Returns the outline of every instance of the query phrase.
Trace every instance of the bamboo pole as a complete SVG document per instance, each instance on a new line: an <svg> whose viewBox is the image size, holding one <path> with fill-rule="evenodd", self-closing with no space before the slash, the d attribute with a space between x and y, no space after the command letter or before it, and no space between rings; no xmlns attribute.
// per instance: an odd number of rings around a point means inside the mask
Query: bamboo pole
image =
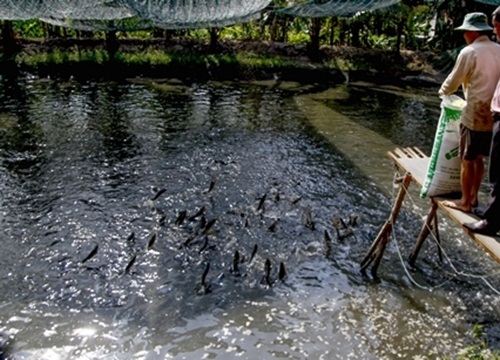
<svg viewBox="0 0 500 360"><path fill-rule="evenodd" d="M442 253L441 244L438 226L438 222L437 211L434 217L434 234L437 244L438 254L440 262L442 263L443 261Z"/></svg>
<svg viewBox="0 0 500 360"><path fill-rule="evenodd" d="M373 260L376 260L372 269L372 274L375 278L377 269L384 252L386 245L390 239L390 235L397 217L400 211L403 201L412 178L410 173L406 173L391 211L389 218L385 223L374 241L365 257L360 264L361 268L361 272L365 273L366 270Z"/></svg>
<svg viewBox="0 0 500 360"><path fill-rule="evenodd" d="M415 262L422 245L427 237L431 233L432 224L436 216L436 212L438 207L436 202L431 199L431 207L428 214L426 219L423 225L411 256L409 258L409 262L410 266L414 267Z"/></svg>

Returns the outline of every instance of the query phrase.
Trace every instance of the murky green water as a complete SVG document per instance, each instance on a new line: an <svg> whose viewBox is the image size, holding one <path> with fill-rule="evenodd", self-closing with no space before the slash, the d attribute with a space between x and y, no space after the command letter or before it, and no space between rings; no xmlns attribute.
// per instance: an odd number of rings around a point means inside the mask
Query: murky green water
<svg viewBox="0 0 500 360"><path fill-rule="evenodd" d="M435 244L427 243L411 276L419 285L412 283L399 259L398 248L406 258L410 252L427 208L417 197L407 205L379 270L379 282L360 275L359 264L387 216L391 205L393 168L384 153L395 146L419 146L429 153L440 106L434 93L357 85L341 86L324 91L293 84L202 83L100 82L58 81L26 77L0 80L0 263L0 333L11 338L9 353L16 359L104 359L293 358L297 359L376 358L453 355L469 343L473 324L483 323L492 347L499 347L499 296L481 279L456 274L456 270L485 276L492 285L500 289L500 268L450 223L443 221L440 231L446 256L444 265L438 262ZM353 213L359 220L343 239L338 238L331 217L348 220ZM279 264L288 274L280 280Z"/></svg>

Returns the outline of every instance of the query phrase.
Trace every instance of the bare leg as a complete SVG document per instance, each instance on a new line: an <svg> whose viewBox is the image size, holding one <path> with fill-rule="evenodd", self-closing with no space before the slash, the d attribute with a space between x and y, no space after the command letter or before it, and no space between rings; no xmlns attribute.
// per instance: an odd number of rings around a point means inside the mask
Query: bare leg
<svg viewBox="0 0 500 360"><path fill-rule="evenodd" d="M473 160L474 164L473 185L471 189L471 206L475 208L478 204L478 194L482 179L483 179L484 173L484 165L483 158L480 154L477 159Z"/></svg>
<svg viewBox="0 0 500 360"><path fill-rule="evenodd" d="M474 175L475 163L474 165L475 160L466 160L462 159L461 164L461 171L460 175L461 179L461 184L462 196L460 200L454 201L448 200L443 202L443 205L459 210L466 212L470 212L472 209L471 195L474 184L475 179Z"/></svg>

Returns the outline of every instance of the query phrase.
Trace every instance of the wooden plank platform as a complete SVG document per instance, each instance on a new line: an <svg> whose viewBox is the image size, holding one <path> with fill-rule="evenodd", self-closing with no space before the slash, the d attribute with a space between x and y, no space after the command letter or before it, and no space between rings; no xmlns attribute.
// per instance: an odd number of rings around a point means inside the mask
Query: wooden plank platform
<svg viewBox="0 0 500 360"><path fill-rule="evenodd" d="M437 204L439 208L449 217L462 227L465 232L496 261L500 263L500 236L489 236L473 233L463 226L464 223L474 222L480 218L471 213L465 213L461 211L444 206L443 201L447 199L440 197L435 197L430 199ZM429 158L419 149L415 147L409 148L398 148L388 152L388 156L393 160L397 167L406 172L411 174L412 180L422 187L426 174Z"/></svg>

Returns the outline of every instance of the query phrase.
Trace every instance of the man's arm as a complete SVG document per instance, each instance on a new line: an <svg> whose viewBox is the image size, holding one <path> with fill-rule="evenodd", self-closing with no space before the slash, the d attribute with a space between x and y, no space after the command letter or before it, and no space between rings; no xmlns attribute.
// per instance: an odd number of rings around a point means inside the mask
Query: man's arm
<svg viewBox="0 0 500 360"><path fill-rule="evenodd" d="M460 52L458 56L453 69L441 86L438 92L440 96L446 95L450 95L457 91L461 84L467 83L467 78L472 68L473 64L473 57L471 51L464 52L465 49Z"/></svg>

